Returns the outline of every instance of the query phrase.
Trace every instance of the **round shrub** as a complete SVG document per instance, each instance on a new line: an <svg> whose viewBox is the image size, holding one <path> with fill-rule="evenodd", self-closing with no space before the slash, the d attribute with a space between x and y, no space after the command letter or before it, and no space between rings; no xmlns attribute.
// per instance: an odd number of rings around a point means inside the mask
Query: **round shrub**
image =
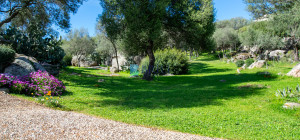
<svg viewBox="0 0 300 140"><path fill-rule="evenodd" d="M163 49L165 50L161 50L155 51L154 55L155 57L155 64L154 69L152 74L156 74L163 75L168 73L176 75L180 74L184 74L188 72L188 59L185 54L181 51L176 49ZM139 69L140 73L144 73L148 68L149 62L149 57L146 57L141 61Z"/></svg>
<svg viewBox="0 0 300 140"><path fill-rule="evenodd" d="M73 65L71 63L72 59L72 55L68 55L70 54L66 55L65 55L63 59L64 64L68 66L69 66Z"/></svg>
<svg viewBox="0 0 300 140"><path fill-rule="evenodd" d="M9 64L13 62L15 58L15 52L14 50L9 48L9 47L4 46L0 46L0 73L4 67Z"/></svg>
<svg viewBox="0 0 300 140"><path fill-rule="evenodd" d="M237 60L235 63L237 67L241 67L246 63L242 60Z"/></svg>
<svg viewBox="0 0 300 140"><path fill-rule="evenodd" d="M246 67L249 67L253 62L254 64L254 59L248 59L245 61Z"/></svg>

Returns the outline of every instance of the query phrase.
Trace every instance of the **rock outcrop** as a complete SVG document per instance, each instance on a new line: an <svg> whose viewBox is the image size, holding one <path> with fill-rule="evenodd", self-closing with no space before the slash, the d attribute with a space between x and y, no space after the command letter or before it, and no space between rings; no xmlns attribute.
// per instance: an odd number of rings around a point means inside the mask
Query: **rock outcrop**
<svg viewBox="0 0 300 140"><path fill-rule="evenodd" d="M250 58L250 54L246 53L239 53L241 54L237 54L235 57L235 59L240 60L245 60L249 58Z"/></svg>
<svg viewBox="0 0 300 140"><path fill-rule="evenodd" d="M87 60L85 56L80 56L82 57L77 56L73 56L72 59L71 63L73 67L74 66L87 67L93 66L97 66L98 65L96 61L93 61Z"/></svg>
<svg viewBox="0 0 300 140"><path fill-rule="evenodd" d="M271 51L269 54L269 57L272 59L280 59L284 57L285 55L285 50L273 50L275 51Z"/></svg>
<svg viewBox="0 0 300 140"><path fill-rule="evenodd" d="M35 72L39 70L42 71L46 71L46 70L43 66L39 64L35 58L31 57L21 54L16 54L16 57L13 63L12 63L8 66L5 68L4 73L8 73L15 76L23 76L28 75L32 72Z"/></svg>
<svg viewBox="0 0 300 140"><path fill-rule="evenodd" d="M288 76L299 77L300 77L300 63L296 65L291 71L287 73Z"/></svg>
<svg viewBox="0 0 300 140"><path fill-rule="evenodd" d="M248 68L249 69L257 68L261 68L265 65L266 61L264 60L259 60L251 64Z"/></svg>

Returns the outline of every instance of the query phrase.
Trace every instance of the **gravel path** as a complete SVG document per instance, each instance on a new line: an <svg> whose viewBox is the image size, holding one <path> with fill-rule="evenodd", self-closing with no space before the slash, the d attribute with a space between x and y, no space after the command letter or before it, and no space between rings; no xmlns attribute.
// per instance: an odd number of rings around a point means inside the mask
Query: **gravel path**
<svg viewBox="0 0 300 140"><path fill-rule="evenodd" d="M53 110L31 102L11 96L0 91L0 139L39 139L92 139L115 139L119 140L128 139L132 140L135 139L177 139L175 140L191 139L212 140L213 138L204 137L200 136L182 133L157 129L131 125L119 122L98 118L78 113L65 111Z"/></svg>

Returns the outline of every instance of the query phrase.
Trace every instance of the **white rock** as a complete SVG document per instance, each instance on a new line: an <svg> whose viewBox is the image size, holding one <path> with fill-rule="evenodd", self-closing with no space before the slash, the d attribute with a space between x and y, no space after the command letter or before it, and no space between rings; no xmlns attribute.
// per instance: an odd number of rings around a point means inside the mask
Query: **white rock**
<svg viewBox="0 0 300 140"><path fill-rule="evenodd" d="M300 77L300 63L296 65L291 71L287 73L288 76L299 77Z"/></svg>
<svg viewBox="0 0 300 140"><path fill-rule="evenodd" d="M294 103L290 102L292 103L285 103L283 106L283 108L287 109L291 109L300 108L300 104L298 103Z"/></svg>
<svg viewBox="0 0 300 140"><path fill-rule="evenodd" d="M258 60L258 61L251 64L248 68L250 69L257 68L261 68L265 65L266 61L264 60Z"/></svg>

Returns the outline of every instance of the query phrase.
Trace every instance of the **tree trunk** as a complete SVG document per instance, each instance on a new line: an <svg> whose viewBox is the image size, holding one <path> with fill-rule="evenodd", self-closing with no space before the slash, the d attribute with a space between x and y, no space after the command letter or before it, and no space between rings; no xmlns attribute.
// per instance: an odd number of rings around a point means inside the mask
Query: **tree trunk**
<svg viewBox="0 0 300 140"><path fill-rule="evenodd" d="M81 54L79 58L77 54L78 65L76 66L80 67L81 56Z"/></svg>
<svg viewBox="0 0 300 140"><path fill-rule="evenodd" d="M191 58L193 54L191 47L190 50L190 54L189 59L191 62Z"/></svg>
<svg viewBox="0 0 300 140"><path fill-rule="evenodd" d="M294 60L298 62L299 60L299 53L298 49L300 49L296 46L298 45L295 45L294 49L295 57L294 55Z"/></svg>
<svg viewBox="0 0 300 140"><path fill-rule="evenodd" d="M143 79L146 80L151 81L153 79L151 75L153 71L155 62L155 57L153 51L154 44L152 40L147 41L149 42L149 46L147 46L147 53L149 57L149 61L148 70L147 69L143 76Z"/></svg>
<svg viewBox="0 0 300 140"><path fill-rule="evenodd" d="M119 65L118 58L117 49L114 42L112 42L115 52L117 65L117 72L119 72Z"/></svg>

